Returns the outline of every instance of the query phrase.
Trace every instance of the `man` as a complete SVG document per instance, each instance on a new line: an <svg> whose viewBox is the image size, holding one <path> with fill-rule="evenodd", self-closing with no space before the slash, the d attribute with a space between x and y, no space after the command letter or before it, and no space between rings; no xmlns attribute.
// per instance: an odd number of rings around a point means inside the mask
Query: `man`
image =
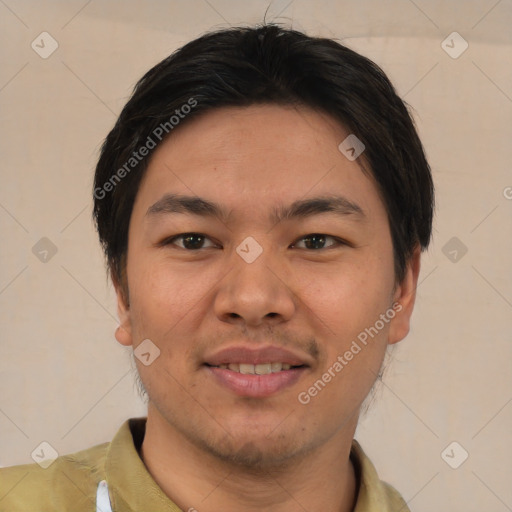
<svg viewBox="0 0 512 512"><path fill-rule="evenodd" d="M377 379L387 347L403 339L408 333L420 266L420 253L430 242L434 198L431 172L409 113L383 72L374 63L333 41L268 25L211 32L191 42L150 70L140 81L104 144L96 171L94 216L117 294L120 323L115 336L120 344L133 347L139 376L148 398L148 415L125 422L112 442L56 459L46 470L35 464L6 468L0 472L0 511L7 511L167 511L305 511L356 512L409 511L396 489L379 479L374 466L353 438L362 404Z"/></svg>

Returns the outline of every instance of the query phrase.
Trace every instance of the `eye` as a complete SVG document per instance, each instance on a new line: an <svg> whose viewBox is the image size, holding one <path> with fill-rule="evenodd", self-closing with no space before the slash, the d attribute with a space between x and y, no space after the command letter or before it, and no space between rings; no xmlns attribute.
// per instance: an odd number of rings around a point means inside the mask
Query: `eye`
<svg viewBox="0 0 512 512"><path fill-rule="evenodd" d="M336 237L329 235L318 233L313 233L305 236L299 240L299 243L305 240L305 247L298 247L308 249L319 250L331 247L337 245L347 245L344 241ZM335 240L333 244L325 245L327 239ZM297 247L297 244L293 244L292 247Z"/></svg>
<svg viewBox="0 0 512 512"><path fill-rule="evenodd" d="M184 233L168 238L161 242L160 246L175 245L188 251L195 251L212 247L216 247L216 244L212 242L210 238L203 234L190 232L192 233ZM298 243L294 243L291 247L303 248L317 251L340 245L348 245L348 243L341 239L333 236L319 233L311 233L299 239ZM326 245L328 239L334 242ZM205 241L209 241L211 245L205 245ZM304 241L304 246L298 246Z"/></svg>
<svg viewBox="0 0 512 512"><path fill-rule="evenodd" d="M205 240L211 240L204 235L200 233L181 233L183 234L176 235L170 238L164 240L161 244L162 246L174 244L183 249L192 251L216 246L213 243L209 246L204 246ZM182 239L182 245L175 243L175 242Z"/></svg>

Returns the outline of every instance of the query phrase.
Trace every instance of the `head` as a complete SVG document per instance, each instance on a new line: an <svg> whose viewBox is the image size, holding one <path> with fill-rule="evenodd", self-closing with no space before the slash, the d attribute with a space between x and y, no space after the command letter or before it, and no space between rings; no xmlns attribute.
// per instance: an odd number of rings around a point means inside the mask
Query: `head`
<svg viewBox="0 0 512 512"><path fill-rule="evenodd" d="M138 372L148 394L150 408L190 442L218 456L244 464L277 464L319 446L334 436L343 425L353 423L380 370L386 348L406 337L413 308L421 254L430 242L434 199L431 172L408 109L378 65L333 40L310 37L272 24L255 28L237 28L209 33L184 46L143 75L102 147L94 184L94 217L117 295L120 325L116 335L119 342L135 349L146 339L161 352L148 366L137 360ZM256 351L272 346L288 350L301 366L286 386L256 397L237 393L218 376L219 351L237 345Z"/></svg>

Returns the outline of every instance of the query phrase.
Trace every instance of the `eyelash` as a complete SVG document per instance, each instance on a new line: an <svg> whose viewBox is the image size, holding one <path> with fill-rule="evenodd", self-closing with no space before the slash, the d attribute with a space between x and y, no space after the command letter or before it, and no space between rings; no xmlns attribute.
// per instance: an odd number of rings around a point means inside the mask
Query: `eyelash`
<svg viewBox="0 0 512 512"><path fill-rule="evenodd" d="M323 233L315 233L317 232L307 234L296 240L298 241L302 241L307 238L315 236L320 236L334 240L336 243L323 248L317 249L313 249L309 250L306 248L300 248L305 249L311 252L317 252L325 250L333 247L340 246L351 246L348 242L338 237L332 235L328 235ZM159 246L175 245L174 242L179 239L182 239L187 236L197 236L202 237L211 241L211 239L205 235L201 233L193 232L186 232L188 233L183 233L173 236L162 241ZM198 249L188 249L184 247L176 246L180 249L182 249L188 252L197 252L203 249L207 249L213 247L202 247ZM291 245L293 246L298 242L295 242Z"/></svg>

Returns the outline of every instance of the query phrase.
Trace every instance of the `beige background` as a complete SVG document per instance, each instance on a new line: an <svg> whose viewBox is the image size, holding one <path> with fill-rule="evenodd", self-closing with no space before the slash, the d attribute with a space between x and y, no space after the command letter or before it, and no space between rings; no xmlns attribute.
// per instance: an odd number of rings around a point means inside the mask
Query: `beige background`
<svg viewBox="0 0 512 512"><path fill-rule="evenodd" d="M415 115L434 173L438 202L433 246L424 257L412 332L399 346L370 411L355 434L376 465L382 478L397 486L413 511L498 512L512 510L512 357L512 187L512 42L512 3L508 0L456 1L398 0L386 1L227 0L119 1L28 1L0 0L0 103L1 129L0 246L0 466L32 462L30 454L44 439L62 455L110 440L124 419L145 414L145 406L137 395L130 353L115 342L116 313L114 296L105 276L102 257L91 220L93 170L100 145L128 97L137 78L183 43L210 29L261 21L268 6L267 20L276 19L315 35L339 38L345 44L375 60L387 72L401 96L415 108ZM42 31L48 31L60 47L44 60L30 46ZM458 469L452 469L440 455L455 440L470 454ZM470 44L467 50L455 60L440 45L455 30ZM57 253L44 264L31 249L44 236L57 247ZM454 236L467 247L467 254L452 263L444 246ZM452 460L461 456L456 448Z"/></svg>

